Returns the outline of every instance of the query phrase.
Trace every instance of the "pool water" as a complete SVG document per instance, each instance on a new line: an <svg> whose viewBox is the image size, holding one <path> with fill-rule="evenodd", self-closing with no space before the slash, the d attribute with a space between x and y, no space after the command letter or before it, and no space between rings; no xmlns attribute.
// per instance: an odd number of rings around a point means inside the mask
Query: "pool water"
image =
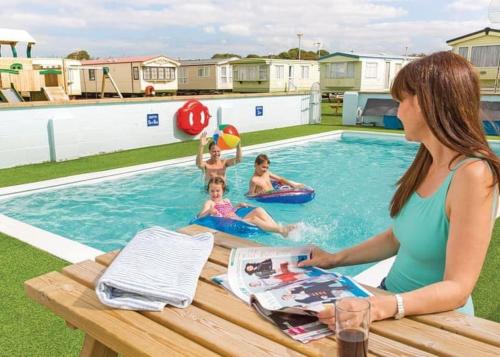
<svg viewBox="0 0 500 357"><path fill-rule="evenodd" d="M315 244L331 252L350 246L386 229L391 224L388 207L397 180L408 167L416 153L417 145L406 143L403 138L356 134L343 134L341 139L331 138L308 142L299 142L287 147L263 150L271 159L270 170L289 179L307 184L316 189L316 198L309 203L296 205L271 203L259 203L278 221L284 224L300 222L299 228L293 232L287 240L276 234L269 234L251 238L258 242L272 246ZM200 170L196 168L193 161L193 166L178 166L140 174L127 178L65 188L22 196L1 202L0 213L104 251L109 251L122 247L139 230L154 225L175 229L188 225L190 220L195 216L208 196L202 189L202 178ZM253 172L253 161L257 153L246 154L242 163L228 169L228 181L231 189L226 196L235 204L246 200L244 194L248 187L248 181ZM364 270L367 266L358 266L335 270L352 275Z"/></svg>

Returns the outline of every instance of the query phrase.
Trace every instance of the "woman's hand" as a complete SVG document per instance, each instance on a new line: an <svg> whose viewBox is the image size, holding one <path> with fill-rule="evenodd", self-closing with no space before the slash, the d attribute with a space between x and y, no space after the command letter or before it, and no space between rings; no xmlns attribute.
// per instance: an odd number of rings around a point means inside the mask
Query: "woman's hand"
<svg viewBox="0 0 500 357"><path fill-rule="evenodd" d="M311 250L310 259L302 261L298 263L298 267L316 266L322 268L328 269L338 265L338 259L336 259L336 255L327 252L315 246Z"/></svg>
<svg viewBox="0 0 500 357"><path fill-rule="evenodd" d="M202 146L206 146L208 144L209 140L209 138L207 138L207 133L206 131L202 133L200 137L200 145Z"/></svg>
<svg viewBox="0 0 500 357"><path fill-rule="evenodd" d="M397 309L396 299L395 299L394 295L380 295L378 296L372 296L367 299L370 301L370 322L387 319L395 316ZM319 312L317 316L321 322L329 327L330 329L335 331L336 318L335 313L335 308L333 304L325 304L323 310Z"/></svg>
<svg viewBox="0 0 500 357"><path fill-rule="evenodd" d="M238 208L242 207L245 208L250 206L248 204L244 202L241 202L235 207Z"/></svg>

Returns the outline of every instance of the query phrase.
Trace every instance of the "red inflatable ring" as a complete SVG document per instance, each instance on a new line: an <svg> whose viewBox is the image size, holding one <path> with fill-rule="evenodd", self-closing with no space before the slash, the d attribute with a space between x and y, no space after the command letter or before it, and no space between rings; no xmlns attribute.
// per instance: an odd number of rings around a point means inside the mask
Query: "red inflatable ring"
<svg viewBox="0 0 500 357"><path fill-rule="evenodd" d="M182 131L190 135L196 135L203 131L203 129L207 127L209 123L210 114L209 113L208 108L196 100L188 100L177 112L177 127Z"/></svg>

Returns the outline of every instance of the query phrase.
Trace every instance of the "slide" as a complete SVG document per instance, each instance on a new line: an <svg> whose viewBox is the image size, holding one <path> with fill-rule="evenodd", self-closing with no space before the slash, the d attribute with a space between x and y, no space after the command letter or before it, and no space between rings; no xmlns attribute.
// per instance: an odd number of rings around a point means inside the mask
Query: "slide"
<svg viewBox="0 0 500 357"><path fill-rule="evenodd" d="M13 88L8 88L4 89L0 89L0 100L1 102L12 103L17 103L22 102L24 101L21 95Z"/></svg>

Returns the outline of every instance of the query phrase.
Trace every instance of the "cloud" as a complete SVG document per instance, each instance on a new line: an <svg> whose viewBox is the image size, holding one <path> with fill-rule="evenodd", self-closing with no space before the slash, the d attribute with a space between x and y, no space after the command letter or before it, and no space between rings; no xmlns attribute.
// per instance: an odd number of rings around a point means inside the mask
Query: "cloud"
<svg viewBox="0 0 500 357"><path fill-rule="evenodd" d="M248 26L239 24L228 24L219 27L219 31L225 33L233 35L246 36L250 36L251 34L250 28Z"/></svg>
<svg viewBox="0 0 500 357"><path fill-rule="evenodd" d="M451 10L460 12L463 11L483 11L486 13L488 9L488 5L490 4L491 0L457 0L448 5L448 7Z"/></svg>
<svg viewBox="0 0 500 357"><path fill-rule="evenodd" d="M105 57L111 56L161 53L175 57L209 57L215 52L250 53L264 54L277 53L298 46L297 32L303 32L302 49L315 50L317 41L322 42L322 48L330 51L349 50L368 52L380 51L397 54L403 53L406 46L410 47L409 51L418 52L446 48L445 40L486 27L486 12L482 15L469 13L471 8L487 7L485 0L456 0L451 3L440 0L433 1L434 13L444 14L440 20L425 19L426 13L415 14L415 0L313 0L304 5L303 0L267 0L263 2L244 0L140 0L103 1L99 0L74 1L58 0L42 3L31 0L18 0L1 5L0 21L1 27L26 29L39 41L35 54L43 56L49 54L65 55L76 47L86 49L91 55ZM463 21L460 12L465 13L467 21Z"/></svg>
<svg viewBox="0 0 500 357"><path fill-rule="evenodd" d="M216 31L214 27L212 26L205 26L203 29L204 32L210 34L214 34Z"/></svg>

